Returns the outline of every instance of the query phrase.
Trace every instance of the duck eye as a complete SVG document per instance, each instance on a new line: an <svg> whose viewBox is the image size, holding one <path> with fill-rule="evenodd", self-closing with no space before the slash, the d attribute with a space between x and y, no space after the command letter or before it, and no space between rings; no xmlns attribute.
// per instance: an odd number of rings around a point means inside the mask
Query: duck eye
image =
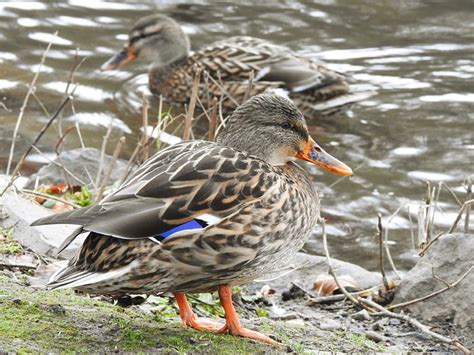
<svg viewBox="0 0 474 355"><path fill-rule="evenodd" d="M282 124L282 128L286 129L290 129L293 127L289 124L291 123L286 122Z"/></svg>

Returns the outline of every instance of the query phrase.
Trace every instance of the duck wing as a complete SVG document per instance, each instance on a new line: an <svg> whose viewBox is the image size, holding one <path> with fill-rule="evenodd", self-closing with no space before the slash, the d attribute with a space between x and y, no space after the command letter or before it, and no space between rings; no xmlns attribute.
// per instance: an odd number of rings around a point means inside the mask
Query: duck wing
<svg viewBox="0 0 474 355"><path fill-rule="evenodd" d="M84 232L92 232L124 239L138 239L149 238L158 243L173 233L185 229L201 228L217 222L248 204L258 200L270 187L272 181L266 181L264 172L269 172L271 168L268 164L254 157L214 143L201 141L177 143L156 154L141 166L119 189L96 204L85 208L58 214L37 220L31 225L60 224L79 224ZM76 231L62 248L66 247L80 233Z"/></svg>
<svg viewBox="0 0 474 355"><path fill-rule="evenodd" d="M346 77L340 73L331 70L320 63L296 54L288 48L276 45L267 41L251 37L233 37L227 40L214 43L194 53L191 58L193 62L198 63L214 77L220 77L223 81L236 80L249 80L250 71L254 71L254 82L266 83L270 87L280 87L293 92L299 92L311 89L320 88L345 81Z"/></svg>

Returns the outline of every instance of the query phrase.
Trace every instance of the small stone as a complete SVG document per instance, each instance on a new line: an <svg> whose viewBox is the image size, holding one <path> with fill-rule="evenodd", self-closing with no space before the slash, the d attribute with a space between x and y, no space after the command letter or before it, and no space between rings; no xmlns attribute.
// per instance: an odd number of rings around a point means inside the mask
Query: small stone
<svg viewBox="0 0 474 355"><path fill-rule="evenodd" d="M287 320L286 322L287 324L293 326L304 327L305 325L305 323L303 319L299 318L295 319Z"/></svg>
<svg viewBox="0 0 474 355"><path fill-rule="evenodd" d="M401 321L398 319L391 319L388 321L388 325L393 326L397 326L401 324Z"/></svg>
<svg viewBox="0 0 474 355"><path fill-rule="evenodd" d="M367 321L371 319L371 317L367 310L364 309L356 313L351 316L352 319L360 321Z"/></svg>
<svg viewBox="0 0 474 355"><path fill-rule="evenodd" d="M325 330L334 330L342 328L342 323L336 320L330 319L326 319L325 321L320 323L319 326L320 329Z"/></svg>
<svg viewBox="0 0 474 355"><path fill-rule="evenodd" d="M376 332L372 331L367 331L363 333L367 338L375 342L386 342L387 340L387 338L380 334Z"/></svg>
<svg viewBox="0 0 474 355"><path fill-rule="evenodd" d="M384 326L381 321L379 321L375 323L372 326L372 330L377 331L383 331L385 329Z"/></svg>

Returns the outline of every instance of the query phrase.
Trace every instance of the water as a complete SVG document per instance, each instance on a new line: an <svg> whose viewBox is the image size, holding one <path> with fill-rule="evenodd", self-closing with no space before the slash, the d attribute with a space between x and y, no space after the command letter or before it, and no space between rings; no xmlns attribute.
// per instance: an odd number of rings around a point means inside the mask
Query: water
<svg viewBox="0 0 474 355"><path fill-rule="evenodd" d="M136 19L152 12L168 14L180 22L190 37L194 48L235 35L253 35L287 46L301 53L330 63L330 67L348 73L363 88L378 90L378 94L347 112L311 125L311 133L328 151L357 169L355 177L334 184L338 177L309 166L315 182L324 191L323 214L326 218L330 250L333 256L377 270L377 242L374 238L377 212L389 216L402 205L406 204L390 224L391 248L396 265L404 271L414 264L408 207L416 223L417 210L425 193L425 181L445 181L464 199L462 181L473 172L474 154L474 93L472 84L474 75L474 5L471 0L437 1L389 1L333 0L264 2L256 6L254 1L226 2L188 1L122 2L70 1L0 2L0 163L3 171L13 127L28 86L39 64L42 52L55 31L59 31L38 80L36 93L48 112L54 112L61 100L75 52L88 58L77 71L75 79L79 84L74 101L74 112L69 105L62 116L63 131L78 121L86 144L99 147L111 118L114 127L109 146L109 154L116 140L124 134L127 138L127 148L123 154L124 159L134 149L141 124L141 94L146 91L146 63L135 63L118 72L99 72L100 65L124 44L129 27ZM21 139L17 146L20 153L47 120L43 108L31 97L21 128ZM450 195L443 191L437 221L439 230L446 229L452 222L458 207ZM42 151L52 153L58 138L53 128L39 144ZM318 229L306 248L309 253L322 253L320 233ZM70 133L61 149L79 147L78 135ZM45 157L36 153L29 162L27 172L36 169L35 162L44 161Z"/></svg>

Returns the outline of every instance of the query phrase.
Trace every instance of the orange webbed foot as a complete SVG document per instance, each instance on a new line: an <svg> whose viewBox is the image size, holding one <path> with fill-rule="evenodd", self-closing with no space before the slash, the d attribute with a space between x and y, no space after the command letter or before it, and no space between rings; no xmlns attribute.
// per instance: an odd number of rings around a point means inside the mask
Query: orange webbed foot
<svg viewBox="0 0 474 355"><path fill-rule="evenodd" d="M178 305L181 319L183 325L188 326L200 331L209 331L214 333L218 333L222 328L222 324L206 319L202 318L198 318L191 308L184 293L175 293L174 295Z"/></svg>
<svg viewBox="0 0 474 355"><path fill-rule="evenodd" d="M223 307L225 311L226 323L218 332L221 333L229 332L231 335L244 337L259 341L275 346L281 346L282 344L261 333L245 328L241 325L238 317L234 307L232 303L232 299L231 288L226 285L221 285L218 289L220 300Z"/></svg>

